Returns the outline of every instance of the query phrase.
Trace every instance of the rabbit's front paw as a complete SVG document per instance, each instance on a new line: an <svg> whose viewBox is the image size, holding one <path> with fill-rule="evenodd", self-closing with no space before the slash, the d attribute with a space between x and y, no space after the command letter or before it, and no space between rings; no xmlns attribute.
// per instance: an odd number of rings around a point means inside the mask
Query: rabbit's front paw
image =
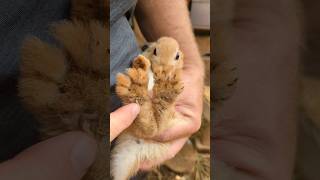
<svg viewBox="0 0 320 180"><path fill-rule="evenodd" d="M107 94L108 92L106 84L107 80L107 64L105 60L107 56L106 50L105 34L105 30L104 26L97 23L85 24L78 22L69 22L65 21L54 25L52 29L56 39L60 42L61 47L57 47L44 42L37 38L30 38L24 42L22 51L21 70L21 75L19 83L19 94L25 104L37 117L41 125L42 137L46 138L57 135L66 131L75 130L82 130L97 134L99 124L107 110Z"/></svg>
<svg viewBox="0 0 320 180"><path fill-rule="evenodd" d="M154 90L154 96L158 98L160 98L166 101L170 102L174 101L177 96L182 92L183 88L183 84L181 80L181 76L182 70L180 69L175 69L172 67L165 67L161 66L159 67L154 69L155 79L156 80Z"/></svg>
<svg viewBox="0 0 320 180"><path fill-rule="evenodd" d="M147 71L140 67L145 67L146 64L142 64L144 60L140 61L142 59L138 58L133 62L135 62L134 67L127 70L127 74L119 73L117 76L116 91L117 95L121 98L124 103L137 103L141 105L148 97L147 87L148 83L148 78Z"/></svg>

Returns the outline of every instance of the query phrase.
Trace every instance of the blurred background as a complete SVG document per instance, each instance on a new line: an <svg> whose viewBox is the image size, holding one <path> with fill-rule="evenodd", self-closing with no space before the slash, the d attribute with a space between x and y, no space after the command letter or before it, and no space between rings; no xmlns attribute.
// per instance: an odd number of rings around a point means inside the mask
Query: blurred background
<svg viewBox="0 0 320 180"><path fill-rule="evenodd" d="M303 34L303 40L300 45L302 54L301 52L299 79L300 84L299 99L298 138L294 176L293 180L320 180L320 13L319 15L320 7L320 0L299 0L301 4L302 17L301 15ZM219 13L225 16L225 12L220 9L215 9L217 14ZM220 49L217 51L217 47L214 48L215 52L225 52L225 46L223 46L224 49ZM224 34L229 32L220 32L220 29L214 29L215 32L219 31L219 34ZM212 39L215 43L222 39ZM220 1L229 6L229 4L224 2L232 2L230 1ZM215 54L215 57L221 57ZM217 75L216 70L213 73ZM222 71L223 76L227 76L223 73ZM225 93L224 89L222 93Z"/></svg>
<svg viewBox="0 0 320 180"><path fill-rule="evenodd" d="M302 0L302 8L304 12L304 19L303 17L305 42L303 42L302 47L301 72L300 71L301 82L300 107L301 117L299 123L299 130L298 148L296 166L296 180L316 180L320 179L320 127L320 22L320 18L319 14L320 8L320 1L316 0Z"/></svg>

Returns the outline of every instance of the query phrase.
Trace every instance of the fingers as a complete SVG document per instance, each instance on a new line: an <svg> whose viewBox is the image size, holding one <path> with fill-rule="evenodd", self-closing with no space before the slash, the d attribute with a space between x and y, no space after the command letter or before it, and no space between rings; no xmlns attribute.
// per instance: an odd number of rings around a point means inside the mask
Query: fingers
<svg viewBox="0 0 320 180"><path fill-rule="evenodd" d="M198 115L194 113L193 109L185 106L179 106L175 108L177 109L177 110L181 115L180 119L175 120L171 127L163 132L159 135L154 138L156 140L162 142L172 141L173 140L191 136L193 134L199 130L201 125L201 115Z"/></svg>
<svg viewBox="0 0 320 180"><path fill-rule="evenodd" d="M165 141L169 141L180 138L189 136L196 132L200 129L201 124L203 100L203 90L202 81L198 76L200 75L195 75L194 72L189 71L183 74L183 80L184 88L182 93L178 97L176 104L176 111L179 113L181 120L177 120L175 125L174 124L168 129L155 138L157 140L162 142ZM189 75L190 76L186 76L186 74Z"/></svg>
<svg viewBox="0 0 320 180"><path fill-rule="evenodd" d="M186 120L178 125L176 125L165 131L161 134L160 135L155 137L154 139L161 142L165 142L184 137L189 137L199 129L198 123L196 123L190 120Z"/></svg>
<svg viewBox="0 0 320 180"><path fill-rule="evenodd" d="M169 149L167 154L163 158L156 162L143 162L141 166L140 165L140 170L145 171L147 171L151 169L155 166L161 164L161 163L174 157L182 148L188 139L189 138L180 138L182 139L178 139L172 142Z"/></svg>
<svg viewBox="0 0 320 180"><path fill-rule="evenodd" d="M131 124L139 113L140 109L139 105L135 104L130 104L125 106L124 106L115 111L110 114L110 142L116 138L121 132L131 125Z"/></svg>
<svg viewBox="0 0 320 180"><path fill-rule="evenodd" d="M97 146L95 140L80 132L70 132L37 144L24 151L14 158L4 163L0 164L0 175L1 179L12 180L26 180L24 179L41 180L45 179L50 180L64 179L73 180L79 180L83 177L90 166L94 162Z"/></svg>

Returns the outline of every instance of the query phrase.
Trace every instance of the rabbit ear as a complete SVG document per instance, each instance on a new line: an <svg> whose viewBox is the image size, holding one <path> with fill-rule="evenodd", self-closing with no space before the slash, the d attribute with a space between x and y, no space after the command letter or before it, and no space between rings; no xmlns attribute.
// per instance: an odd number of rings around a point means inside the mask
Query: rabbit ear
<svg viewBox="0 0 320 180"><path fill-rule="evenodd" d="M148 51L147 50L155 45L155 42L145 42L141 47L142 52Z"/></svg>
<svg viewBox="0 0 320 180"><path fill-rule="evenodd" d="M142 49L143 53L142 53L145 57L150 58L150 57L152 54L156 45L156 43L154 42L150 43L146 43L145 45L143 45Z"/></svg>
<svg viewBox="0 0 320 180"><path fill-rule="evenodd" d="M141 47L142 52L143 51L145 51L149 48L149 44L147 43L145 44Z"/></svg>

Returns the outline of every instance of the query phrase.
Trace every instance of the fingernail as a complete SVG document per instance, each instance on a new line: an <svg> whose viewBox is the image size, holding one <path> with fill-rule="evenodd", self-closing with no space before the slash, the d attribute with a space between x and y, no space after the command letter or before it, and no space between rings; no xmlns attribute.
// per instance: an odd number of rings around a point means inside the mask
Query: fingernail
<svg viewBox="0 0 320 180"><path fill-rule="evenodd" d="M140 111L140 106L139 105L134 103L135 104L130 105L132 106L131 109L132 115L136 116L136 114L137 116Z"/></svg>
<svg viewBox="0 0 320 180"><path fill-rule="evenodd" d="M97 148L97 145L95 140L83 134L79 141L74 144L71 154L71 161L74 169L76 173L82 176L86 173L87 169L92 165L95 160Z"/></svg>

